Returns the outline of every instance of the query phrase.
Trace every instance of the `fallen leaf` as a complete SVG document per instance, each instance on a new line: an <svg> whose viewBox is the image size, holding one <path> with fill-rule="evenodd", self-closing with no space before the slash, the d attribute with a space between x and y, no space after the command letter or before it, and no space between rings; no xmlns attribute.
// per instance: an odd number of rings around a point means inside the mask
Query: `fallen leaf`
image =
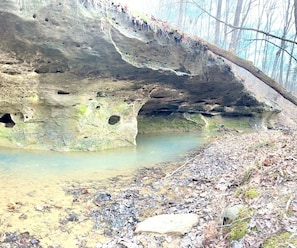
<svg viewBox="0 0 297 248"><path fill-rule="evenodd" d="M260 184L261 182L262 177L260 173L258 173L254 175L251 179L251 183L253 183Z"/></svg>
<svg viewBox="0 0 297 248"><path fill-rule="evenodd" d="M217 237L218 233L216 226L217 226L215 221L210 221L204 228L204 242L203 240L204 245L207 245L213 240Z"/></svg>

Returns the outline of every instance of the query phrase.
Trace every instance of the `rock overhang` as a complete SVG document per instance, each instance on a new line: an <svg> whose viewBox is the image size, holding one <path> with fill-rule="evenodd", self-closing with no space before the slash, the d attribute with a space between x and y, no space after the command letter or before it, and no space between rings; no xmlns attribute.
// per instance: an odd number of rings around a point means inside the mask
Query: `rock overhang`
<svg viewBox="0 0 297 248"><path fill-rule="evenodd" d="M0 106L0 133L2 145L39 149L70 150L97 150L121 146L134 145L137 132L137 116L200 114L207 116L217 115L238 117L244 116L261 118L262 114L279 112L278 108L256 98L253 92L247 90L242 80L234 74L229 64L220 57L214 55L195 39L186 38L175 30L164 26L160 21L137 19L126 10L107 1L86 1L80 2L42 1L35 6L32 1L26 1L27 6L19 6L15 0L0 2L0 31L2 35L0 45L1 49L0 72L1 95Z"/></svg>

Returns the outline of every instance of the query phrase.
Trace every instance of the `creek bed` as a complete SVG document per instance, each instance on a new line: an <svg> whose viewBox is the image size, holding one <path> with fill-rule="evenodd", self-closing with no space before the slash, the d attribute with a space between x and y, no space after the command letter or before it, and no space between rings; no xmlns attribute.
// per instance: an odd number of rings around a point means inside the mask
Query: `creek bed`
<svg viewBox="0 0 297 248"><path fill-rule="evenodd" d="M55 242L60 245L55 247L76 247L75 242L79 240L88 240L89 244L105 240L107 234L102 232L96 218L98 213L94 210L103 204L96 200L103 201L111 193L112 197L116 194L127 194L123 189L127 189L137 174L149 181L150 173L147 169L162 165L167 166L178 161L182 161L187 153L206 143L208 139L208 133L185 133L181 134L169 134L152 136L146 135L140 135L137 140L137 147L122 148L97 152L71 152L33 151L1 148L0 153L0 243L8 240L5 234L10 234L12 240L28 240L29 243L39 240L42 247L52 246ZM117 202L113 202L111 206L117 206ZM132 190L130 194L139 194ZM80 234L88 236L79 238ZM145 182L141 180L137 184ZM112 214L110 220L114 219Z"/></svg>

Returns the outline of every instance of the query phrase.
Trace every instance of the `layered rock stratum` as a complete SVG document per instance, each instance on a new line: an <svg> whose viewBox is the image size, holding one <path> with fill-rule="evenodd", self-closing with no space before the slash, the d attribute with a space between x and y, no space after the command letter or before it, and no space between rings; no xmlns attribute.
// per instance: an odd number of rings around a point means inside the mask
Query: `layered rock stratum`
<svg viewBox="0 0 297 248"><path fill-rule="evenodd" d="M73 1L43 0L39 1L29 0L20 1L12 0L0 1L0 146L21 147L31 149L92 151L117 147L135 145L139 128L138 122L148 117L178 117L195 124L199 128L208 125L208 119L219 116L222 123L229 118L247 118L250 125L263 126L271 126L277 115L282 109L277 100L277 93L264 86L256 79L242 72L235 65L212 53L199 40L185 35L152 16L132 13L125 6L104 0L83 0Z"/></svg>

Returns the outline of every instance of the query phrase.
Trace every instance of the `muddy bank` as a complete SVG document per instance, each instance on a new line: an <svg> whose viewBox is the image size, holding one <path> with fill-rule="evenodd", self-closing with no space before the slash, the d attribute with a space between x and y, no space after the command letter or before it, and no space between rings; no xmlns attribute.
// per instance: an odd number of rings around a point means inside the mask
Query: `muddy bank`
<svg viewBox="0 0 297 248"><path fill-rule="evenodd" d="M297 205L296 191L297 187L297 150L296 131L283 128L278 130L273 130L242 134L227 131L210 144L190 154L185 158L174 163L138 170L134 177L120 176L111 178L105 181L83 181L59 182L54 186L60 189L59 193L45 195L38 203L30 201L30 196L11 202L6 201L1 207L0 247L151 247L279 247L273 244L286 243L296 245ZM190 213L198 215L198 224L184 234L135 233L137 224L151 216L166 214L184 214ZM234 219L228 220L224 213L232 206L241 206L244 211L240 211Z"/></svg>

